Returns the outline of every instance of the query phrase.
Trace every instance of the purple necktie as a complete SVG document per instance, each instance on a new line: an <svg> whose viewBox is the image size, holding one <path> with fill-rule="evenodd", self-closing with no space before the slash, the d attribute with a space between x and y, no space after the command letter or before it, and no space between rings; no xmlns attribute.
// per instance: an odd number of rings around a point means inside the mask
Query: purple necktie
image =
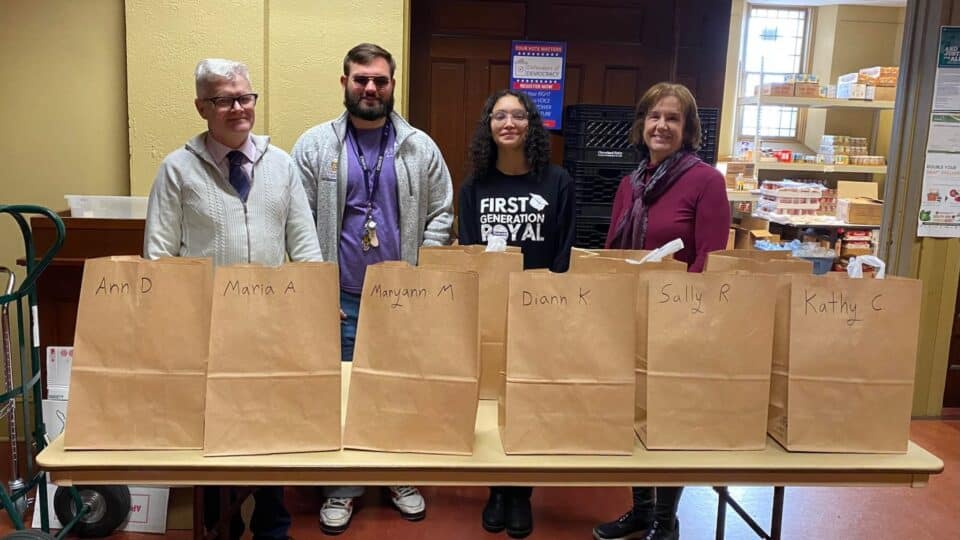
<svg viewBox="0 0 960 540"><path fill-rule="evenodd" d="M236 190L243 202L246 202L250 189L250 180L246 172L243 167L244 161L244 156L242 152L235 150L227 154L230 166L229 169L229 179L230 183Z"/></svg>

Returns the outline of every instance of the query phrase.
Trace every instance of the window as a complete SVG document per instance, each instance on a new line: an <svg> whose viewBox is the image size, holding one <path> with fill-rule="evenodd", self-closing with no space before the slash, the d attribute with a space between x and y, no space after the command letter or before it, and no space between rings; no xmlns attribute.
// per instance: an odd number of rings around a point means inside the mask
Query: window
<svg viewBox="0 0 960 540"><path fill-rule="evenodd" d="M804 72L806 68L809 30L809 10L801 8L781 8L773 9L751 5L748 12L745 37L741 53L740 64L743 68L740 77L741 96L755 96L755 88L762 83L782 82L787 74ZM800 139L800 113L797 107L763 106L760 112L760 137L780 139ZM754 137L757 129L757 106L746 106L741 108L738 137Z"/></svg>

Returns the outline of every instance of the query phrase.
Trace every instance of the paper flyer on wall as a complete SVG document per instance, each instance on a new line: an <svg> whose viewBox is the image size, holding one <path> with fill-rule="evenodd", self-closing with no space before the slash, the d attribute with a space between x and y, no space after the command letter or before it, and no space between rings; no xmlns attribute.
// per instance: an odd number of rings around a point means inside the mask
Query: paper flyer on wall
<svg viewBox="0 0 960 540"><path fill-rule="evenodd" d="M934 101L929 127L920 205L918 215L918 237L960 238L960 27L941 27L939 52Z"/></svg>
<svg viewBox="0 0 960 540"><path fill-rule="evenodd" d="M960 27L941 27L940 42L938 49L938 59L933 108L934 112L947 111L960 111Z"/></svg>
<svg viewBox="0 0 960 540"><path fill-rule="evenodd" d="M945 238L960 237L960 147L955 147L959 151L952 153L928 152L926 156L922 195L918 219L918 236L924 236ZM960 132L960 115L958 115L956 129ZM932 135L928 147L934 143Z"/></svg>

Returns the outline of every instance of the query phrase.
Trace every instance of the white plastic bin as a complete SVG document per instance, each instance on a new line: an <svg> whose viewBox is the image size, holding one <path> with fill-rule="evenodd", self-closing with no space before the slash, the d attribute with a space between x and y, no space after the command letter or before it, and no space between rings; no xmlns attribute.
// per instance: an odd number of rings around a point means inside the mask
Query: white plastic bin
<svg viewBox="0 0 960 540"><path fill-rule="evenodd" d="M146 215L148 197L128 196L103 196L81 195L65 195L72 217L95 218L143 219Z"/></svg>

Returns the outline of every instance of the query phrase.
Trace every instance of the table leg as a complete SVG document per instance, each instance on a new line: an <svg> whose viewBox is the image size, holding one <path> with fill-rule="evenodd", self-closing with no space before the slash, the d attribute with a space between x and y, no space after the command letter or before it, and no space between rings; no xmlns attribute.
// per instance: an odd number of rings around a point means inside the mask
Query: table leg
<svg viewBox="0 0 960 540"><path fill-rule="evenodd" d="M194 486L193 491L193 540L204 540L205 536L204 517L204 490L202 486Z"/></svg>
<svg viewBox="0 0 960 540"><path fill-rule="evenodd" d="M713 487L718 494L718 504L716 530L716 540L723 540L725 535L725 523L726 501L724 496L728 489L724 486Z"/></svg>
<svg viewBox="0 0 960 540"><path fill-rule="evenodd" d="M781 535L784 502L785 490L785 486L775 486L772 510L772 519L770 536L771 540L780 540Z"/></svg>

